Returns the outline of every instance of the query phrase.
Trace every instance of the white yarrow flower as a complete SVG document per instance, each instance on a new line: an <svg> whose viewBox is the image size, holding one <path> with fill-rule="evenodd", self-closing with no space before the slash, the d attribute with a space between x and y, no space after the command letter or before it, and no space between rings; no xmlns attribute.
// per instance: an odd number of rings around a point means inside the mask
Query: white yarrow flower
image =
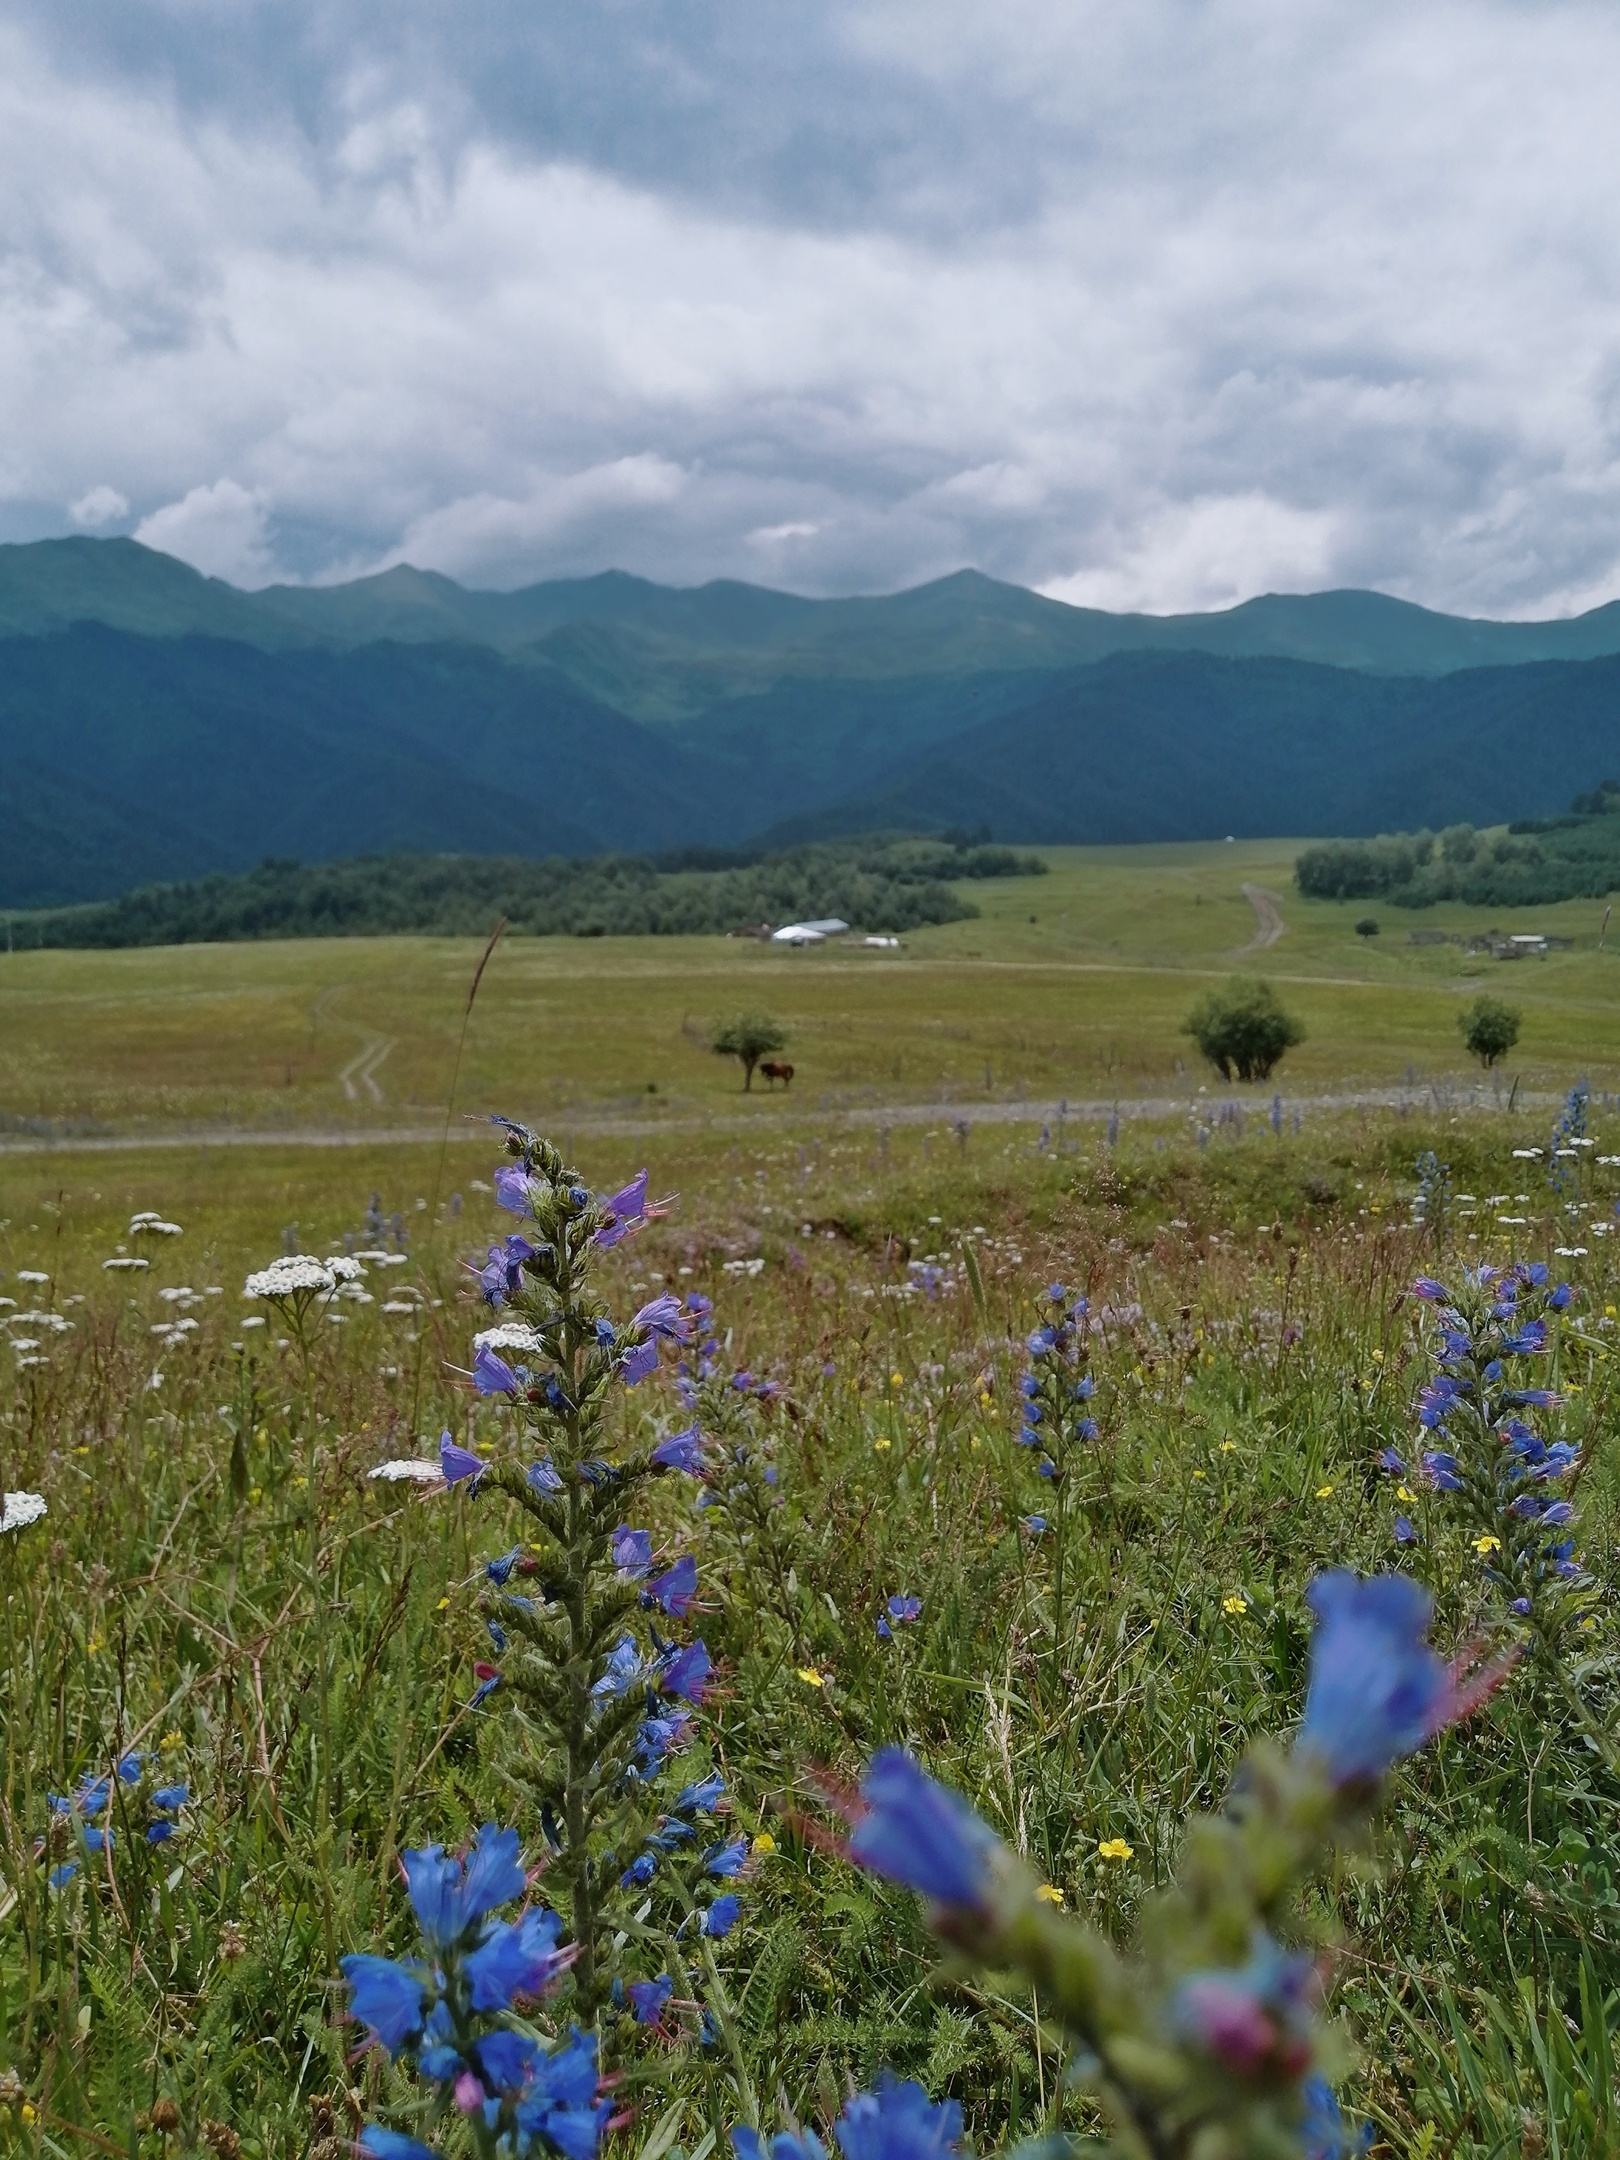
<svg viewBox="0 0 1620 2160"><path fill-rule="evenodd" d="M335 1281L351 1282L363 1277L365 1271L358 1259L343 1255L327 1256L324 1265Z"/></svg>
<svg viewBox="0 0 1620 2160"><path fill-rule="evenodd" d="M538 1353L544 1348L537 1330L525 1323L510 1320L476 1334L473 1339L475 1350L484 1346L494 1351L509 1350Z"/></svg>
<svg viewBox="0 0 1620 2160"><path fill-rule="evenodd" d="M19 1531L44 1517L48 1511L44 1496L34 1493L21 1491L0 1495L0 1534Z"/></svg>
<svg viewBox="0 0 1620 2160"><path fill-rule="evenodd" d="M146 1258L131 1256L117 1256L102 1262L103 1271L136 1271L145 1270L150 1267L150 1263Z"/></svg>
<svg viewBox="0 0 1620 2160"><path fill-rule="evenodd" d="M442 1481L442 1470L437 1462L424 1459L407 1458L387 1460L368 1471L369 1479L394 1482L407 1481L423 1484Z"/></svg>
<svg viewBox="0 0 1620 2160"><path fill-rule="evenodd" d="M34 1270L19 1270L16 1278L19 1282L40 1283L46 1283L51 1279L47 1273Z"/></svg>
<svg viewBox="0 0 1620 2160"><path fill-rule="evenodd" d="M170 1237L182 1235L183 1231L180 1225L154 1217L132 1221L130 1228L130 1236L156 1235Z"/></svg>
<svg viewBox="0 0 1620 2160"><path fill-rule="evenodd" d="M243 1295L252 1298L280 1299L315 1292L330 1293L336 1287L336 1279L327 1266L309 1256L291 1255L274 1261L270 1266L246 1277Z"/></svg>

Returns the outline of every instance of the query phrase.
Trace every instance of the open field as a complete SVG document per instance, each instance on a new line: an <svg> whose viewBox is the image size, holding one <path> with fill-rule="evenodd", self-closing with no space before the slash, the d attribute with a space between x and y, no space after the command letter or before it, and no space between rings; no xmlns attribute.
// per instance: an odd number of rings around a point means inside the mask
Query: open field
<svg viewBox="0 0 1620 2160"><path fill-rule="evenodd" d="M1397 1770L1369 1841L1318 1857L1267 1924L1323 1951L1343 2098L1403 2160L1613 2155L1617 2126L1620 1482L1614 1430L1620 1110L1594 1094L1586 1147L1550 1164L1551 1091L1615 1084L1606 952L1500 967L1350 933L1355 913L1291 899L1282 849L1055 854L1052 876L988 893L985 918L915 938L901 957L645 941L502 946L473 1007L455 1108L557 1117L591 1189L608 1192L644 1162L672 1210L601 1261L601 1310L619 1321L664 1290L714 1299L713 1371L693 1408L670 1374L609 1393L591 1475L695 1419L706 1438L704 1482L671 1472L623 1503L663 1552L695 1555L699 1603L661 1628L706 1642L717 1678L670 1781L724 1775L719 1835L749 1839L737 1928L697 1957L681 1936L635 1922L613 1952L627 1981L679 1981L658 2023L591 2013L621 2082L607 2160L709 2160L736 2121L785 2103L825 2137L845 2091L888 2065L961 2102L979 2151L1102 2121L1065 2066L1052 2004L1003 1971L940 1970L915 1898L855 1871L828 1843L818 1765L847 1780L893 1741L965 1794L1071 1912L1123 1941L1253 1741L1299 1720L1318 1571L1407 1569L1432 1589L1445 1654L1512 1635L1465 1501L1419 1476L1418 1392L1434 1370L1426 1310L1405 1286L1485 1257L1549 1265L1573 1290L1530 1374L1559 1390L1537 1423L1576 1452L1565 1495L1584 1581L1556 1658L1525 1657L1490 1702ZM442 1120L475 948L412 941L0 959L4 1111L13 1126L92 1124L117 1147L11 1146L0 1173L0 1484L45 1498L47 1518L0 1536L0 2081L0 2142L31 2153L343 2160L362 2118L426 2134L418 2082L343 2019L342 1955L411 1949L398 1852L513 1821L532 1867L548 1852L511 1659L488 1632L491 1558L549 1548L498 1489L417 1490L367 1477L384 1458L432 1455L442 1428L498 1466L566 1445L466 1379L482 1308L466 1270L515 1219L494 1206L491 1128ZM1278 1077L1301 1122L1186 1070L1180 1015L1258 928L1245 881L1279 895L1284 934L1258 957L1313 1031ZM1080 1347L1097 1428L1055 1481L1019 1441L1029 1332L1054 1277L1090 1300ZM1451 1013L1481 974L1526 1008L1519 1102L1464 1088ZM745 1097L700 1028L741 1003L766 1004L791 1026L794 1093ZM243 1291L293 1229L306 1254L361 1247L365 1275L298 1326ZM119 1809L184 1783L166 1843L120 1814L110 1855L50 1801L134 1750L150 1758ZM1035 1106L1061 1094L1143 1102L1116 1137ZM1415 1163L1433 1145L1452 1165L1444 1222L1414 1226ZM430 2142L455 2160L479 2150L452 2110ZM1360 1086L1403 1094L1398 1107L1331 1105ZM882 1642L875 1624L901 1594L921 1605ZM726 2047L701 2045L713 2004L729 2005ZM571 1910L557 1868L534 1895ZM568 1994L536 2013L566 2030ZM180 1234L133 1232L151 1210Z"/></svg>
<svg viewBox="0 0 1620 2160"><path fill-rule="evenodd" d="M1528 926L1577 937L1577 949L1514 965L1406 942L1410 928L1485 928L1461 910L1384 911L1377 941L1353 936L1362 905L1300 900L1288 883L1294 843L1048 851L1050 876L975 887L982 918L914 933L900 955L831 947L796 953L718 939L508 940L494 954L473 1010L456 1090L457 1108L520 1102L549 1117L701 1120L718 1114L788 1124L799 1110L1161 1098L1191 1099L1208 1082L1179 1027L1197 994L1238 967L1272 976L1309 1030L1278 1076L1286 1096L1476 1076L1455 1033L1458 1007L1487 986L1524 1008L1524 1034L1507 1071L1529 1089L1565 1085L1576 1070L1609 1088L1620 1078L1620 945L1596 950L1602 908L1587 902L1534 911ZM0 1117L10 1129L105 1131L432 1129L443 1117L477 947L468 941L408 939L0 955ZM786 1024L796 1075L792 1103L742 1100L736 1069L706 1051L715 1016L744 1005L764 1006ZM1273 944L1249 951L1260 924L1244 885L1276 895L1285 929Z"/></svg>

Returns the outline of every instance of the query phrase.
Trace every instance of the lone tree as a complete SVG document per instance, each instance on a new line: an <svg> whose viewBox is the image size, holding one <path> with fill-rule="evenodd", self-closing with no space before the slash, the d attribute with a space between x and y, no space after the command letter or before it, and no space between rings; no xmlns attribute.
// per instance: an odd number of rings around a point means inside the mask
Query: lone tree
<svg viewBox="0 0 1620 2160"><path fill-rule="evenodd" d="M1467 1049L1488 1070L1515 1045L1518 1039L1522 1015L1519 1010L1488 994L1481 994L1471 1006L1457 1015L1457 1024Z"/></svg>
<svg viewBox="0 0 1620 2160"><path fill-rule="evenodd" d="M717 1026L712 1041L712 1049L717 1055L737 1058L743 1064L745 1092L751 1090L752 1073L760 1059L783 1047L787 1039L785 1031L768 1016L755 1012L747 1012L733 1017Z"/></svg>
<svg viewBox="0 0 1620 2160"><path fill-rule="evenodd" d="M1270 983L1260 978L1233 977L1223 990L1210 992L1191 1012L1182 1031L1192 1036L1202 1054L1216 1067L1223 1079L1265 1080L1288 1048L1305 1040L1305 1029L1282 1008Z"/></svg>
<svg viewBox="0 0 1620 2160"><path fill-rule="evenodd" d="M1369 939L1379 935L1379 925L1375 917L1368 916L1360 919L1354 925L1355 934L1362 939Z"/></svg>

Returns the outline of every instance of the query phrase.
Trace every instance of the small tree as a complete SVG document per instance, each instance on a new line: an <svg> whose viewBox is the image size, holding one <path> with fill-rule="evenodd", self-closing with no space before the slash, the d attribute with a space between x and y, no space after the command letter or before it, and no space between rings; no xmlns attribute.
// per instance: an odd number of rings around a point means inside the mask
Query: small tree
<svg viewBox="0 0 1620 2160"><path fill-rule="evenodd" d="M734 1016L716 1027L711 1046L715 1054L737 1058L742 1063L745 1075L745 1091L751 1090L752 1073L759 1060L784 1046L787 1038L784 1030L768 1016L755 1012L748 1012Z"/></svg>
<svg viewBox="0 0 1620 2160"><path fill-rule="evenodd" d="M1217 1068L1223 1079L1265 1080L1288 1048L1305 1040L1305 1029L1282 1008L1270 983L1258 978L1233 977L1223 990L1209 992L1189 1016L1182 1031L1191 1034L1203 1055Z"/></svg>
<svg viewBox="0 0 1620 2160"><path fill-rule="evenodd" d="M1354 924L1355 934L1362 939L1370 939L1379 935L1379 925L1376 918L1368 916L1360 919Z"/></svg>
<svg viewBox="0 0 1620 2160"><path fill-rule="evenodd" d="M1488 1070L1515 1045L1518 1039L1522 1015L1519 1010L1488 994L1481 994L1469 1008L1457 1015L1457 1024L1467 1049Z"/></svg>

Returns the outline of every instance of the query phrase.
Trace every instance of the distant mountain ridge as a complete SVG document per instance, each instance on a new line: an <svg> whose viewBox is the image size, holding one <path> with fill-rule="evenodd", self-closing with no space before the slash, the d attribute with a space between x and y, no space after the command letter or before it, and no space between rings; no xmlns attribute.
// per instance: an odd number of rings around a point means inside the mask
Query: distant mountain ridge
<svg viewBox="0 0 1620 2160"><path fill-rule="evenodd" d="M1041 843L1370 832L1546 814L1620 765L1620 605L1551 625L1466 623L1363 592L1258 600L1222 615L1149 619L1078 610L968 572L889 598L816 601L726 582L680 591L615 573L492 595L406 568L340 587L243 593L131 542L75 540L0 548L0 907L109 899L141 883L245 870L267 855L322 862L381 850L575 856L990 823L999 841Z"/></svg>

